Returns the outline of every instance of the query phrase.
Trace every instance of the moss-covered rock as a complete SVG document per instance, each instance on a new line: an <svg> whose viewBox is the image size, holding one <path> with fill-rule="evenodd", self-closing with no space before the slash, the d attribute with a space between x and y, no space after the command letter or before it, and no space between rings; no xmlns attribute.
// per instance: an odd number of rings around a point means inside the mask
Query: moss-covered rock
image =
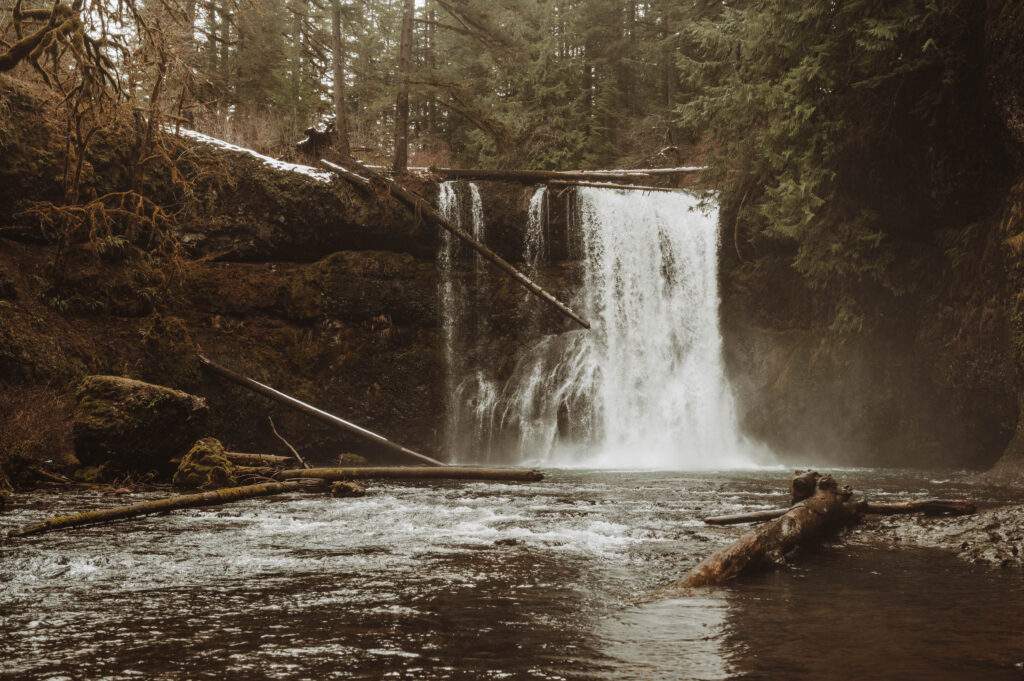
<svg viewBox="0 0 1024 681"><path fill-rule="evenodd" d="M207 412L204 399L177 390L116 376L88 376L80 383L77 393L78 402L73 416L73 429L76 455L83 466L96 465L108 461L125 471L169 470L171 459L181 456L203 431Z"/></svg>
<svg viewBox="0 0 1024 681"><path fill-rule="evenodd" d="M338 481L333 483L330 490L331 496L336 498L355 497L366 496L366 490L363 486L351 481Z"/></svg>
<svg viewBox="0 0 1024 681"><path fill-rule="evenodd" d="M218 439L207 437L196 442L181 462L173 477L173 485L184 487L219 488L237 485L234 465L227 459L223 445Z"/></svg>
<svg viewBox="0 0 1024 681"><path fill-rule="evenodd" d="M368 460L364 457L360 455L352 453L344 453L338 456L338 467L355 467L368 466L369 464Z"/></svg>

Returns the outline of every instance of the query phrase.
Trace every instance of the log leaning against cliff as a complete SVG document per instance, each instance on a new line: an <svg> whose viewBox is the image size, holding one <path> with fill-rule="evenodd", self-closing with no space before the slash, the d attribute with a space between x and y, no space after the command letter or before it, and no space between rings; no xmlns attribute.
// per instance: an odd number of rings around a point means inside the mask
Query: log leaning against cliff
<svg viewBox="0 0 1024 681"><path fill-rule="evenodd" d="M554 307L561 313L584 328L589 329L590 324L551 294L534 282L495 252L463 230L451 223L439 213L424 199L407 188L371 169L361 165L353 160L351 164L360 172L358 174L322 159L320 165L365 189L369 186L362 181L369 177L369 182L381 184L390 195L399 199L412 208L415 215L423 217L444 229L466 243L495 266L507 274L532 293Z"/></svg>
<svg viewBox="0 0 1024 681"><path fill-rule="evenodd" d="M239 385L287 406L291 407L327 424L338 427L382 445L390 450L433 466L445 466L446 464L393 442L384 437L299 400L259 382L235 372L199 354L199 359L202 366Z"/></svg>

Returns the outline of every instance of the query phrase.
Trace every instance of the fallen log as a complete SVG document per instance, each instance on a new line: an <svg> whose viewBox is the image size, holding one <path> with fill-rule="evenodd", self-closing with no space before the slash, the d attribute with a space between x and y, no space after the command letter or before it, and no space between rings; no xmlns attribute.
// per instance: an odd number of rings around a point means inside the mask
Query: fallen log
<svg viewBox="0 0 1024 681"><path fill-rule="evenodd" d="M276 482L221 489L195 494L183 495L112 508L95 510L73 515L56 517L9 533L10 537L23 537L65 528L96 524L182 509L202 507L224 504L246 499L280 494L323 484L319 482L311 484L307 481L292 481L290 482Z"/></svg>
<svg viewBox="0 0 1024 681"><path fill-rule="evenodd" d="M200 354L199 359L202 366L235 383L280 403L298 410L322 422L338 427L366 438L396 452L434 466L446 466L442 462L419 453L391 441L384 437L299 400L277 390L235 372L222 366Z"/></svg>
<svg viewBox="0 0 1024 681"><path fill-rule="evenodd" d="M841 488L831 476L815 474L815 490L813 494L785 512L782 516L749 532L733 543L713 553L698 564L687 575L659 591L658 596L669 597L689 588L721 584L767 562L781 562L792 549L817 537L824 530L848 520L856 514L853 504L847 503L852 492L847 487Z"/></svg>
<svg viewBox="0 0 1024 681"><path fill-rule="evenodd" d="M294 461L294 457L277 455L230 452L225 452L226 458L233 463L244 466L257 467L282 467Z"/></svg>
<svg viewBox="0 0 1024 681"><path fill-rule="evenodd" d="M442 179L452 179L490 181L508 181L529 184L543 183L555 180L600 180L625 181L649 180L655 177L680 176L700 172L704 167L681 167L676 168L641 169L637 170L598 170L586 171L582 170L566 171L526 170L516 169L504 170L433 168L428 171Z"/></svg>
<svg viewBox="0 0 1024 681"><path fill-rule="evenodd" d="M423 217L444 229L466 243L499 269L506 273L529 291L554 307L561 313L583 327L589 329L590 324L551 294L534 282L495 252L466 232L450 222L434 209L426 200L398 183L371 169L352 161L359 171L373 182L379 183L393 196L401 200L413 209L415 215ZM340 173L336 164L321 161L322 166L350 181L352 172ZM366 186L357 182L357 186Z"/></svg>
<svg viewBox="0 0 1024 681"><path fill-rule="evenodd" d="M882 503L866 502L862 501L857 504L857 510L862 513L883 515L916 513L921 512L927 515L968 515L976 512L976 505L971 500L950 500L933 499L929 500ZM711 525L727 525L766 521L781 517L794 507L774 509L719 516L705 517L702 522Z"/></svg>
<svg viewBox="0 0 1024 681"><path fill-rule="evenodd" d="M680 189L665 187L658 187L646 185L635 185L600 182L555 179L557 180L549 180L547 184L559 186L574 187L583 187L606 188L623 190L669 192L676 192Z"/></svg>
<svg viewBox="0 0 1024 681"><path fill-rule="evenodd" d="M536 470L524 469L502 469L446 466L442 468L432 467L360 467L296 469L280 471L274 474L275 479L282 480L298 478L316 478L332 481L340 481L362 479L430 480L475 480L498 481L523 481L530 482L543 480L543 474Z"/></svg>

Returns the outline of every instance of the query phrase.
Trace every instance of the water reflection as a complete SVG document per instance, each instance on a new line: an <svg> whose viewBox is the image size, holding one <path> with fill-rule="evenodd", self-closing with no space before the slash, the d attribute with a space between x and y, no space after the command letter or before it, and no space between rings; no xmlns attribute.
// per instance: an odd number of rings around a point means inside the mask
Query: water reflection
<svg viewBox="0 0 1024 681"><path fill-rule="evenodd" d="M708 474L560 471L541 484L446 483L427 487L379 484L363 499L286 498L183 513L0 543L0 679L436 679L613 679L622 680L760 678L819 679L823 673L876 678L1019 679L1024 673L1014 665L1024 662L1024 576L1020 571L977 568L928 552L866 548L826 550L806 556L795 570L766 574L742 585L693 593L686 598L638 604L641 597L671 581L742 529L704 527L700 515L784 504L786 472ZM119 501L85 494L20 498L13 512L0 516L0 531L60 512L114 504ZM861 471L856 484L876 497L900 488L921 495L957 496L952 483L903 478L897 482Z"/></svg>
<svg viewBox="0 0 1024 681"><path fill-rule="evenodd" d="M614 662L614 672L607 674L606 678L655 679L691 679L697 681L712 681L733 678L733 668L723 644L727 633L728 603L719 590L705 590L701 594L683 598L643 603L607 617L594 632L603 643L604 651Z"/></svg>
<svg viewBox="0 0 1024 681"><path fill-rule="evenodd" d="M803 556L797 569L768 573L728 590L727 645L734 669L746 679L777 679L783 670L788 678L810 678L833 672L849 678L1018 680L1024 678L1024 577L1016 570L997 570L967 565L942 552L921 549L859 548L831 547Z"/></svg>

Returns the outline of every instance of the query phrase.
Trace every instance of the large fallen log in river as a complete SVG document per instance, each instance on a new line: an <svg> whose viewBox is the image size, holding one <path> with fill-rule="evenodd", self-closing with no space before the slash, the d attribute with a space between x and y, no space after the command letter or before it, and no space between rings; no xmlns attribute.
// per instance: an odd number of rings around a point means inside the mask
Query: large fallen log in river
<svg viewBox="0 0 1024 681"><path fill-rule="evenodd" d="M825 530L850 519L856 512L853 504L848 503L851 493L848 487L840 487L832 477L814 473L815 486L813 494L790 509L778 519L755 528L733 543L708 556L685 576L660 590L657 595L667 597L690 588L721 584L768 562L781 562L786 554L799 545L816 538Z"/></svg>
<svg viewBox="0 0 1024 681"><path fill-rule="evenodd" d="M66 516L60 516L8 533L13 537L23 537L65 528L96 524L188 508L204 507L229 503L245 499L280 494L318 485L307 481L291 481L289 482L276 482L221 489L196 494L182 495L112 508L102 509Z"/></svg>
<svg viewBox="0 0 1024 681"><path fill-rule="evenodd" d="M529 482L543 480L543 474L536 470L524 469L505 469L446 466L442 468L434 467L358 467L295 469L281 471L274 474L275 478L281 480L300 478L317 478L325 480L388 479L399 480L471 480L494 481L524 481Z"/></svg>

